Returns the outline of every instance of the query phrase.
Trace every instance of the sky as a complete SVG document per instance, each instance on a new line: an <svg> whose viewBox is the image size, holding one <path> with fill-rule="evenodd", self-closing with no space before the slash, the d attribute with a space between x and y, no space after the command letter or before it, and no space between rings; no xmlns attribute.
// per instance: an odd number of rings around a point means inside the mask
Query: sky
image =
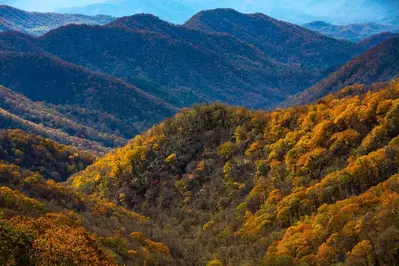
<svg viewBox="0 0 399 266"><path fill-rule="evenodd" d="M13 6L22 9L32 11L49 12L53 12L63 8L72 7L80 7L92 4L105 2L105 0L0 0L0 4L12 5Z"/></svg>

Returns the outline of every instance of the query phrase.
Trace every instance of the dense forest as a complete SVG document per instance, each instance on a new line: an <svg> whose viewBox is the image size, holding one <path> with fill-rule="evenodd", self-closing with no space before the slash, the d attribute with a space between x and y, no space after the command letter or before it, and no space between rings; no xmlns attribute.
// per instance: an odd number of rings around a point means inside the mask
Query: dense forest
<svg viewBox="0 0 399 266"><path fill-rule="evenodd" d="M243 14L232 9L217 9L199 12L184 25L189 28L210 32L226 33L236 37L241 40L253 45L272 58L284 63L295 64L299 64L318 69L327 69L344 63L365 49L353 43L334 39L309 30L305 28L282 21L277 20L261 13L251 14Z"/></svg>
<svg viewBox="0 0 399 266"><path fill-rule="evenodd" d="M270 112L250 110L218 104L196 106L183 111L131 140L129 144L97 160L89 154L44 138L17 130L1 131L0 138L0 222L1 234L0 263L4 265L335 265L397 265L399 254L397 243L399 238L398 210L399 196L399 79L374 86L355 85L328 96L311 105L281 109ZM70 177L66 183L56 183Z"/></svg>
<svg viewBox="0 0 399 266"><path fill-rule="evenodd" d="M311 105L265 112L255 111L216 104L187 109L134 139L125 147L109 154L71 179L69 183L81 191L100 198L112 200L120 205L149 217L165 232L169 232L169 239L164 240L177 264L204 265L208 262L219 265L330 265L342 263L349 265L395 265L399 256L397 242L399 235L398 213L399 129L399 79L380 86L370 87L358 85L346 88Z"/></svg>
<svg viewBox="0 0 399 266"><path fill-rule="evenodd" d="M159 265L165 265L173 262L168 247L161 243L147 238L155 234L161 238L165 234L159 231L149 218L127 210L109 201L83 195L62 184L54 181L64 180L68 176L77 172L93 162L95 158L67 146L56 143L52 141L16 130L17 131L0 131L0 265L7 265Z"/></svg>
<svg viewBox="0 0 399 266"><path fill-rule="evenodd" d="M399 264L399 37L391 33L375 35L358 43L334 39L313 31L260 14L243 14L231 9L219 9L200 12L183 25L174 25L151 15L140 14L119 19L26 12L0 5L0 31L16 28L31 34L48 31L47 25L63 25L71 21L106 25L68 25L55 29L40 37L33 37L20 32L0 32L0 265L30 266L43 265L95 265L160 266L166 265L219 266L253 265L282 266L391 266Z"/></svg>
<svg viewBox="0 0 399 266"><path fill-rule="evenodd" d="M71 106L63 106L47 104L43 102L35 102L24 96L4 87L0 86L0 122L3 129L21 129L25 131L31 133L55 140L61 143L71 145L80 149L100 154L108 152L113 147L124 145L127 141L125 138L114 134L112 129L106 126L113 123L117 127L121 124L110 115L102 114L102 119L95 119L99 113L82 108L78 108Z"/></svg>

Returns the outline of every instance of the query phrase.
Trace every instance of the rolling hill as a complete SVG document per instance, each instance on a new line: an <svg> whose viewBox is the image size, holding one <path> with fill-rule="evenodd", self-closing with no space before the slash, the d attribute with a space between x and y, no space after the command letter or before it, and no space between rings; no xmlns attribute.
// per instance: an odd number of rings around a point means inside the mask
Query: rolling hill
<svg viewBox="0 0 399 266"><path fill-rule="evenodd" d="M0 5L0 31L13 30L36 36L42 35L52 29L69 24L98 24L100 25L107 24L115 19L111 17L102 15L92 16L69 14L48 13L30 12L21 10L5 5Z"/></svg>
<svg viewBox="0 0 399 266"><path fill-rule="evenodd" d="M69 180L72 186L94 196L113 200L124 207L150 217L176 243L170 247L172 258L180 258L183 265L238 265L242 264L255 265L331 265L335 264L362 265L395 265L399 256L397 245L399 226L397 222L399 195L399 138L399 80L395 80L371 91L363 86L346 87L337 94L328 96L316 104L267 112L255 111L218 104L198 106L185 110L133 139L128 145L105 156Z"/></svg>
<svg viewBox="0 0 399 266"><path fill-rule="evenodd" d="M399 76L399 38L392 38L357 57L350 61L338 70L327 77L315 85L299 94L289 98L288 100L281 105L282 106L302 105L310 103L338 90L343 87L352 85L357 83L369 85L373 83L386 81L395 78Z"/></svg>
<svg viewBox="0 0 399 266"><path fill-rule="evenodd" d="M21 97L6 90L0 96L5 100L0 106L9 113L16 115L26 121L21 122L32 122L51 129L58 130L72 137L98 142L95 146L110 148L120 145L125 141L167 117L173 115L178 109L148 94L133 86L115 78L100 73L96 73L48 55L37 53L0 52L0 84L26 97ZM64 140L65 143L72 144L71 140ZM29 73L23 76L19 73Z"/></svg>
<svg viewBox="0 0 399 266"><path fill-rule="evenodd" d="M332 24L322 21L315 21L302 25L306 28L320 33L331 37L337 39L343 39L358 43L362 40L378 34L388 32L395 33L395 32L399 33L399 26L391 25L387 25L375 23L365 23L342 25L336 25Z"/></svg>

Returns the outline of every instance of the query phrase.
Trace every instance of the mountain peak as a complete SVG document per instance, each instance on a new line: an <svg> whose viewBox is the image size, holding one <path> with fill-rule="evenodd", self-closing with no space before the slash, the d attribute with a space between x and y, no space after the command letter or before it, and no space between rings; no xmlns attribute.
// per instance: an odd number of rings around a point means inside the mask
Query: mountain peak
<svg viewBox="0 0 399 266"><path fill-rule="evenodd" d="M193 16L190 20L185 23L187 25L193 24L195 22L212 18L219 17L233 19L238 18L244 16L251 16L256 15L258 14L253 14L251 15L242 13L234 9L230 8L219 8L215 9L212 9L201 11ZM267 15L261 14L265 16Z"/></svg>
<svg viewBox="0 0 399 266"><path fill-rule="evenodd" d="M225 14L241 14L240 12L232 8L214 8L216 9L211 9L202 11L197 14L208 14L212 13Z"/></svg>
<svg viewBox="0 0 399 266"><path fill-rule="evenodd" d="M306 27L308 26L317 27L323 27L334 26L334 25L324 21L312 21L314 22L310 22L303 25Z"/></svg>
<svg viewBox="0 0 399 266"><path fill-rule="evenodd" d="M163 20L156 16L151 14L141 13L143 14L137 14L130 16L126 16L118 19L104 26L109 27L125 27L133 29L138 29L147 30L155 28L164 27L168 26L173 24Z"/></svg>

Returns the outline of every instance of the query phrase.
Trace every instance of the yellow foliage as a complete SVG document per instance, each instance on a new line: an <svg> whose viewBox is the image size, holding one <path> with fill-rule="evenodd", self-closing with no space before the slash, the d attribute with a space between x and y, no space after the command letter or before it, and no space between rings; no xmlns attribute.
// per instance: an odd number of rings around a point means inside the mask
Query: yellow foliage
<svg viewBox="0 0 399 266"><path fill-rule="evenodd" d="M210 261L205 265L208 266L222 266L224 265L221 261L217 259L214 259Z"/></svg>
<svg viewBox="0 0 399 266"><path fill-rule="evenodd" d="M165 163L169 164L173 164L176 163L177 159L177 155L174 153L170 155L165 159Z"/></svg>

